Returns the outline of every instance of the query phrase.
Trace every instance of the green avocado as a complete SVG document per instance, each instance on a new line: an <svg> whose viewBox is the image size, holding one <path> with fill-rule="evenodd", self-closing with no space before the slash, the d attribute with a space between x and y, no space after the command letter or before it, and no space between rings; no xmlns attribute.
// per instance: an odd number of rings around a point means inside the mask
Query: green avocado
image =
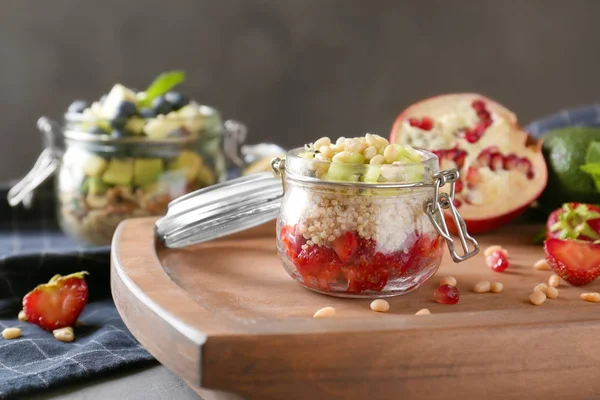
<svg viewBox="0 0 600 400"><path fill-rule="evenodd" d="M132 159L115 159L110 160L110 161L106 170L102 176L102 180L107 184L112 185L119 185L126 186L131 185L133 176L134 160Z"/></svg>
<svg viewBox="0 0 600 400"><path fill-rule="evenodd" d="M189 181L193 180L202 164L203 164L203 160L201 156L192 151L187 150L182 152L181 152L177 158L169 163L169 170L179 170L185 173L186 179Z"/></svg>
<svg viewBox="0 0 600 400"><path fill-rule="evenodd" d="M89 154L88 156L82 164L82 168L85 175L91 177L96 177L101 176L107 167L108 163L105 159L99 156L93 154Z"/></svg>
<svg viewBox="0 0 600 400"><path fill-rule="evenodd" d="M163 163L162 159L156 158L140 158L134 160L133 177L133 181L134 185L139 186L143 186L156 180L162 174L163 170Z"/></svg>
<svg viewBox="0 0 600 400"><path fill-rule="evenodd" d="M600 194L591 175L581 170L580 167L586 163L586 156L589 144L595 141L600 141L600 129L588 127L569 127L551 131L543 137L543 152L548 168L548 182L546 188L538 200L539 206L544 212L548 213L567 202L591 203L596 204L600 203Z"/></svg>
<svg viewBox="0 0 600 400"><path fill-rule="evenodd" d="M87 193L94 195L100 195L105 193L108 188L108 186L103 182L101 178L97 177L90 177L85 181L85 185L87 189Z"/></svg>

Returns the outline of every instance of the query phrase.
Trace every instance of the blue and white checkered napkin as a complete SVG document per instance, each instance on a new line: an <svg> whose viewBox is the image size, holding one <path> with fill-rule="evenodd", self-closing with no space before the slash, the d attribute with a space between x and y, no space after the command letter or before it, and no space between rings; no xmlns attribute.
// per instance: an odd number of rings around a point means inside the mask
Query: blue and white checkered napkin
<svg viewBox="0 0 600 400"><path fill-rule="evenodd" d="M74 381L80 379L142 363L152 362L153 358L135 339L127 330L117 312L111 299L109 279L109 247L84 247L68 239L60 232L55 219L52 192L47 184L43 190L38 191L33 208L29 212L20 207L10 208L5 200L7 188L0 188L0 328L19 326L23 331L20 339L6 340L0 337L0 399L8 398ZM20 322L16 317L20 309L23 295L40 283L47 281L55 274L66 274L86 269L90 274L86 279L90 289L90 300L79 320L84 324L75 328L76 340L71 343L59 342L49 333L32 324Z"/></svg>

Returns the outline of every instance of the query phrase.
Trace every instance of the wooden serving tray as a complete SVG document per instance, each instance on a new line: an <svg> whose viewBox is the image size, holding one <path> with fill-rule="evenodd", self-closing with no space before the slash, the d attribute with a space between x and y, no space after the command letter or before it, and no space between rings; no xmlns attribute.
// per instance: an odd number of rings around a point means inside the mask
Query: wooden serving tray
<svg viewBox="0 0 600 400"><path fill-rule="evenodd" d="M269 399L409 399L531 398L590 399L600 393L599 366L600 359L600 305L580 301L580 292L600 291L600 281L579 289L561 283L559 297L535 307L527 300L535 285L548 279L551 271L536 271L531 265L543 256L542 247L529 245L530 239L538 228L533 226L512 226L499 233L477 237L483 249L491 244L500 244L509 250L511 266L505 273L495 273L485 265L483 253L461 264L454 264L446 253L439 273L416 292L388 300L392 306L387 314L370 311L369 300L339 299L314 293L301 287L286 274L276 254L274 224L270 223L244 233L186 249L174 250L157 247L154 240L154 219L135 219L124 222L114 237L112 257L112 292L117 308L131 332L162 363L183 379L207 400L224 398ZM442 305L434 302L432 293L444 275L455 275L462 295L457 305ZM505 292L480 294L472 292L473 285L480 280L502 281ZM314 312L325 306L335 306L338 315L330 319L312 319ZM432 316L415 316L414 312L429 307Z"/></svg>

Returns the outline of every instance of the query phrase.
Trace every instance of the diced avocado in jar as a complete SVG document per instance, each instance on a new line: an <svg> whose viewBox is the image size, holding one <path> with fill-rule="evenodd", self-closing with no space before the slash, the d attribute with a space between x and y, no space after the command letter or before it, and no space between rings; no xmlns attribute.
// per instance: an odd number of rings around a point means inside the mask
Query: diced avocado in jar
<svg viewBox="0 0 600 400"><path fill-rule="evenodd" d="M163 163L162 159L156 158L139 158L134 161L133 181L134 185L139 186L143 186L151 182L155 181L158 177L163 171Z"/></svg>
<svg viewBox="0 0 600 400"><path fill-rule="evenodd" d="M84 184L87 188L86 192L93 195L99 195L105 193L109 186L104 183L101 178L97 177L89 177L84 183Z"/></svg>
<svg viewBox="0 0 600 400"><path fill-rule="evenodd" d="M124 129L134 135L140 135L142 134L144 130L144 126L146 122L144 119L133 117L135 118L130 118L127 122Z"/></svg>
<svg viewBox="0 0 600 400"><path fill-rule="evenodd" d="M196 175L196 179L199 184L204 187L209 186L215 183L216 180L213 172L210 168L203 164L201 164Z"/></svg>
<svg viewBox="0 0 600 400"><path fill-rule="evenodd" d="M404 146L397 144L395 144L396 149L397 153L396 161L407 162L413 162L411 163L421 162L422 160L421 154L416 151L416 150L409 146Z"/></svg>
<svg viewBox="0 0 600 400"><path fill-rule="evenodd" d="M381 174L381 166L379 165L366 165L366 171L364 177L364 182L374 183L378 182L378 180Z"/></svg>
<svg viewBox="0 0 600 400"><path fill-rule="evenodd" d="M189 181L193 180L197 173L200 167L203 163L202 157L192 151L188 150L181 152L179 156L169 164L169 170L179 170L184 172L187 180Z"/></svg>
<svg viewBox="0 0 600 400"><path fill-rule="evenodd" d="M82 167L83 171L86 176L95 177L102 175L106 168L108 163L105 159L99 156L93 154L89 154L86 160L82 163Z"/></svg>
<svg viewBox="0 0 600 400"><path fill-rule="evenodd" d="M336 181L351 181L353 175L356 175L353 167L347 163L335 162L336 161L330 163L329 169L326 175L326 179Z"/></svg>
<svg viewBox="0 0 600 400"><path fill-rule="evenodd" d="M117 159L115 158L110 161L106 170L102 176L102 180L107 184L114 185L121 185L125 186L130 185L132 181L133 175L134 159Z"/></svg>

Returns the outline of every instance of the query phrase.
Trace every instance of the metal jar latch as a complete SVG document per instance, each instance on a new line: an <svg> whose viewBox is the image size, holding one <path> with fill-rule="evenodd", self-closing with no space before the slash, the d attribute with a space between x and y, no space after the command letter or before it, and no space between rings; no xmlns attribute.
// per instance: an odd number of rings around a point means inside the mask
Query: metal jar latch
<svg viewBox="0 0 600 400"><path fill-rule="evenodd" d="M424 205L424 210L433 225L439 234L444 238L447 243L450 255L455 262L461 262L478 254L479 250L479 246L477 242L467 231L466 225L463 219L458 212L453 203L455 191L455 183L460 175L456 169L449 169L436 173L434 183L421 182L409 183L388 183L376 184L368 183L326 182L330 184L345 186L361 186L376 189L396 188L394 189L411 188L434 187L434 196L425 200ZM457 253L455 247L455 240L450 233L446 222L444 218L444 209L449 209L453 221L456 227L462 250L462 255ZM285 170L285 159L275 158L271 162L271 167L275 174L281 177L282 186L285 194L286 187ZM298 180L308 182L315 181L315 178L298 177L294 176L294 180ZM450 184L450 195L439 190L448 183ZM470 251L469 242L473 248Z"/></svg>
<svg viewBox="0 0 600 400"><path fill-rule="evenodd" d="M424 210L432 223L440 235L446 240L449 251L454 262L461 262L479 253L479 246L476 240L470 236L467 230L465 222L458 212L453 203L455 192L455 183L458 179L460 173L455 169L442 170L435 175L434 190L434 197L427 199L424 203ZM455 242L450 233L444 217L444 209L449 209L453 222L456 227L462 249L463 249L463 255L459 255L455 249ZM450 194L440 192L440 188L448 183L450 183ZM472 244L474 250L469 250L468 242Z"/></svg>

